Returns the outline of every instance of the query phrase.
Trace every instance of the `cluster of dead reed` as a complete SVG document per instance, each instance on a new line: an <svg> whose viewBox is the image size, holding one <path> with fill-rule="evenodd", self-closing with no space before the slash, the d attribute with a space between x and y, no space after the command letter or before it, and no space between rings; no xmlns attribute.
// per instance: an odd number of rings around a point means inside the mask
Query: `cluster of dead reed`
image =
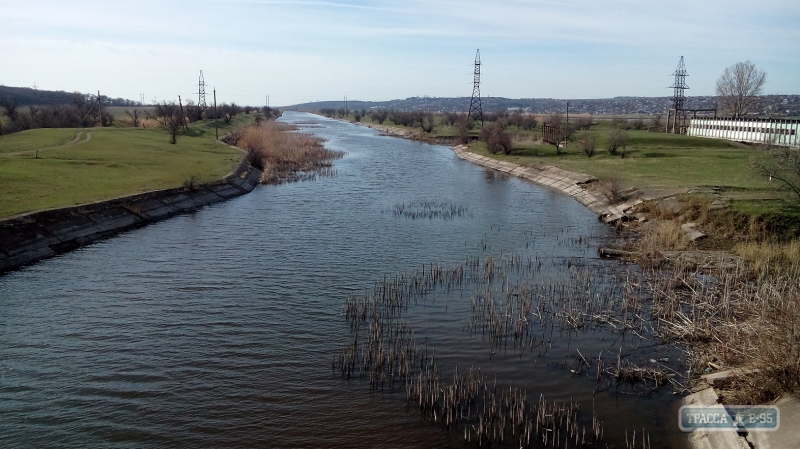
<svg viewBox="0 0 800 449"><path fill-rule="evenodd" d="M525 389L492 386L477 372L471 370L465 377L456 371L451 383L441 378L436 363L436 349L417 339L407 316L407 310L423 301L433 301L438 292L454 294L473 303L468 331L481 335L491 352L508 350L545 355L555 339L567 337L577 332L594 332L602 328L625 335L642 340L651 333L648 306L642 294L645 290L644 278L632 272L623 272L582 265L579 261L503 255L498 257L472 257L447 269L438 264L423 265L421 270L383 278L369 291L349 296L343 306L343 314L350 328L350 340L334 354L332 368L347 379L365 379L373 390L405 390L408 403L417 405L421 416L464 438L465 444L480 446L518 444L522 447L598 447L602 438L602 426L594 416L590 428L578 425L576 404L562 405L529 399ZM646 392L659 387L675 376L656 364L640 366L631 361L631 347L617 351L588 360L579 351L571 370L572 374L598 378L598 391L618 387L623 383L641 386L636 392ZM549 265L564 270L559 278L540 277L542 266ZM465 298L464 289L476 290Z"/></svg>
<svg viewBox="0 0 800 449"><path fill-rule="evenodd" d="M393 217L399 217L415 219L421 218L434 219L442 219L446 220L463 217L468 214L468 210L466 206L454 204L450 202L434 201L415 201L408 203L397 203L391 210Z"/></svg>
<svg viewBox="0 0 800 449"><path fill-rule="evenodd" d="M668 275L652 271L647 284L652 302L655 334L666 340L680 342L686 346L688 368L696 374L729 369L747 374L737 377L725 398L728 403L763 403L774 399L782 394L800 389L800 270L797 265L777 272L764 264L760 273L754 273L749 265L741 262L736 268L712 269L699 272L696 268L675 264Z"/></svg>
<svg viewBox="0 0 800 449"><path fill-rule="evenodd" d="M456 367L451 383L443 382L433 360L430 365L406 383L406 393L408 402L418 407L422 417L462 437L466 446L487 447L503 447L512 445L519 448L538 447L600 447L603 442L603 425L596 415L591 416L591 428L579 422L580 405L572 401L565 403L546 401L541 394L537 400L530 400L526 390L513 387L498 387L497 382L490 382L478 371L471 369L466 376L460 375Z"/></svg>
<svg viewBox="0 0 800 449"><path fill-rule="evenodd" d="M267 121L260 124L247 127L242 130L241 135L237 142L237 146L247 151L251 164L263 168L262 183L279 183L303 180L314 179L318 176L331 176L336 173L331 169L332 161L344 157L344 152L326 149L323 144L324 140L307 134L295 132L296 128L290 125L271 121Z"/></svg>

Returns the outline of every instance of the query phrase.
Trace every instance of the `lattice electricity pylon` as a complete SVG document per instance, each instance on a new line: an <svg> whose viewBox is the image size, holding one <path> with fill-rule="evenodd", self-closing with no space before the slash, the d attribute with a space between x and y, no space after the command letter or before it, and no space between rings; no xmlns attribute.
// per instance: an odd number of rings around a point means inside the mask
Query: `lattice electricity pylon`
<svg viewBox="0 0 800 449"><path fill-rule="evenodd" d="M469 108L468 119L471 125L477 121L482 129L483 126L483 120L482 107L480 95L480 53L478 48L476 55L474 66L474 84L472 97Z"/></svg>
<svg viewBox="0 0 800 449"><path fill-rule="evenodd" d="M198 106L204 110L207 108L205 95L205 86L203 74L203 70L200 70L199 83L199 91Z"/></svg>
<svg viewBox="0 0 800 449"><path fill-rule="evenodd" d="M683 56L681 56L677 69L673 74L675 78L674 84L669 87L674 89L673 102L673 107L676 111L680 111L684 109L684 100L685 102L684 90L689 89L685 82L685 79L688 75L685 69Z"/></svg>

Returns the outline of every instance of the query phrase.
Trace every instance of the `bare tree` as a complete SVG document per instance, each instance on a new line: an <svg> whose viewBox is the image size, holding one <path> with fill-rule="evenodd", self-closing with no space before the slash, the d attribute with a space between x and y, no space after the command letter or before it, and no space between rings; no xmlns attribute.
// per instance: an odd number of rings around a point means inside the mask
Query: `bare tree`
<svg viewBox="0 0 800 449"><path fill-rule="evenodd" d="M545 138L545 140L554 145L558 154L561 155L561 145L563 141L566 146L566 141L570 140L574 132L574 128L567 122L562 114L558 113L553 113L547 118L546 123L548 127L548 134Z"/></svg>
<svg viewBox="0 0 800 449"><path fill-rule="evenodd" d="M765 72L757 69L753 63L749 61L740 62L726 68L716 83L716 93L719 103L725 111L734 118L739 118L743 117L762 92L767 76Z"/></svg>
<svg viewBox="0 0 800 449"><path fill-rule="evenodd" d="M456 132L458 139L461 144L468 144L469 140L470 124L468 120L464 115L458 118L456 126Z"/></svg>
<svg viewBox="0 0 800 449"><path fill-rule="evenodd" d="M512 143L510 135L505 132L505 128L499 123L495 122L487 125L481 128L480 137L487 145L488 151L495 154L501 151L507 155L511 153L512 149Z"/></svg>
<svg viewBox="0 0 800 449"><path fill-rule="evenodd" d="M651 122L651 126L657 129L662 127L663 119L663 114L655 114L652 119Z"/></svg>
<svg viewBox="0 0 800 449"><path fill-rule="evenodd" d="M377 109L379 110L372 111L370 114L371 119L376 123L379 124L383 124L383 123L387 118L389 114L388 110L382 109Z"/></svg>
<svg viewBox="0 0 800 449"><path fill-rule="evenodd" d="M17 112L18 104L16 98L4 98L0 100L0 105L3 109L3 114L7 116L12 123L16 123L18 119L18 110Z"/></svg>
<svg viewBox="0 0 800 449"><path fill-rule="evenodd" d="M431 133L435 127L435 118L434 114L430 113L425 113L421 120L421 126L424 132Z"/></svg>
<svg viewBox="0 0 800 449"><path fill-rule="evenodd" d="M612 128L609 132L607 147L608 150L611 155L617 155L620 148L624 149L623 150L622 157L625 158L625 148L629 140L629 136L626 131L618 128Z"/></svg>
<svg viewBox="0 0 800 449"><path fill-rule="evenodd" d="M126 110L123 112L130 117L132 121L133 127L138 127L140 119L140 115L139 114L138 109L134 109L133 112Z"/></svg>
<svg viewBox="0 0 800 449"><path fill-rule="evenodd" d="M193 100L190 99L186 101L185 110L186 116L191 124L203 119L205 110L199 104L195 104Z"/></svg>
<svg viewBox="0 0 800 449"><path fill-rule="evenodd" d="M577 140L580 144L582 149L587 155L590 159L595 153L595 148L597 137L597 133L588 131L584 131L577 135Z"/></svg>
<svg viewBox="0 0 800 449"><path fill-rule="evenodd" d="M589 130L592 126L596 124L593 119L594 118L590 115L587 117L577 117L574 123L575 128L579 130Z"/></svg>
<svg viewBox="0 0 800 449"><path fill-rule="evenodd" d="M147 117L158 121L162 128L166 129L171 134L171 144L176 144L177 136L181 131L184 125L184 118L180 110L180 107L173 101L171 102L163 101L160 103L156 103L154 113L146 112Z"/></svg>
<svg viewBox="0 0 800 449"><path fill-rule="evenodd" d="M791 193L792 198L796 196L797 203L800 204L800 150L789 147L781 147L774 145L769 145L767 149L768 155L755 161L755 169L762 175L766 177L771 181L776 181L780 184L781 188Z"/></svg>

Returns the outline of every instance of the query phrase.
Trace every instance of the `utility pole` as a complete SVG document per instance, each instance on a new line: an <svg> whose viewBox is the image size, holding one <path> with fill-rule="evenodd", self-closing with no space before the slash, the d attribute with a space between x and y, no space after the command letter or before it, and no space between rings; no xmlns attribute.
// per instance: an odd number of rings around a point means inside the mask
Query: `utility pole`
<svg viewBox="0 0 800 449"><path fill-rule="evenodd" d="M103 125L103 118L102 105L101 98L99 90L98 91L97 98L99 111L100 119L100 123L102 127Z"/></svg>
<svg viewBox="0 0 800 449"><path fill-rule="evenodd" d="M482 112L482 107L480 91L480 67L481 63L480 58L480 52L478 48L476 55L474 66L474 83L472 97L467 118L470 126L477 121L482 129L484 122Z"/></svg>
<svg viewBox="0 0 800 449"><path fill-rule="evenodd" d="M181 118L182 121L184 126L184 130L188 132L188 127L186 123L184 111L182 105L181 97L179 94L179 104L180 108Z"/></svg>
<svg viewBox="0 0 800 449"><path fill-rule="evenodd" d="M214 113L215 133L216 139L219 140L218 131L218 122L217 109L216 94L215 87L213 91L214 101Z"/></svg>
<svg viewBox="0 0 800 449"><path fill-rule="evenodd" d="M566 105L566 126L564 132L565 136L563 137L565 138L564 147L566 148L568 140L569 126L569 102L567 102Z"/></svg>

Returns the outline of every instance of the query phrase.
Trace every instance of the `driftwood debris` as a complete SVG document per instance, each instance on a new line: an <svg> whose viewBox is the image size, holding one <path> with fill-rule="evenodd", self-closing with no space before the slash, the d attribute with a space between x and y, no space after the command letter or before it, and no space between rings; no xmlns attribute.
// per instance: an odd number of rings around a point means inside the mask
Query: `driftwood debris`
<svg viewBox="0 0 800 449"><path fill-rule="evenodd" d="M604 247L599 247L598 252L601 257L612 258L631 258L636 254L633 252L619 249Z"/></svg>

